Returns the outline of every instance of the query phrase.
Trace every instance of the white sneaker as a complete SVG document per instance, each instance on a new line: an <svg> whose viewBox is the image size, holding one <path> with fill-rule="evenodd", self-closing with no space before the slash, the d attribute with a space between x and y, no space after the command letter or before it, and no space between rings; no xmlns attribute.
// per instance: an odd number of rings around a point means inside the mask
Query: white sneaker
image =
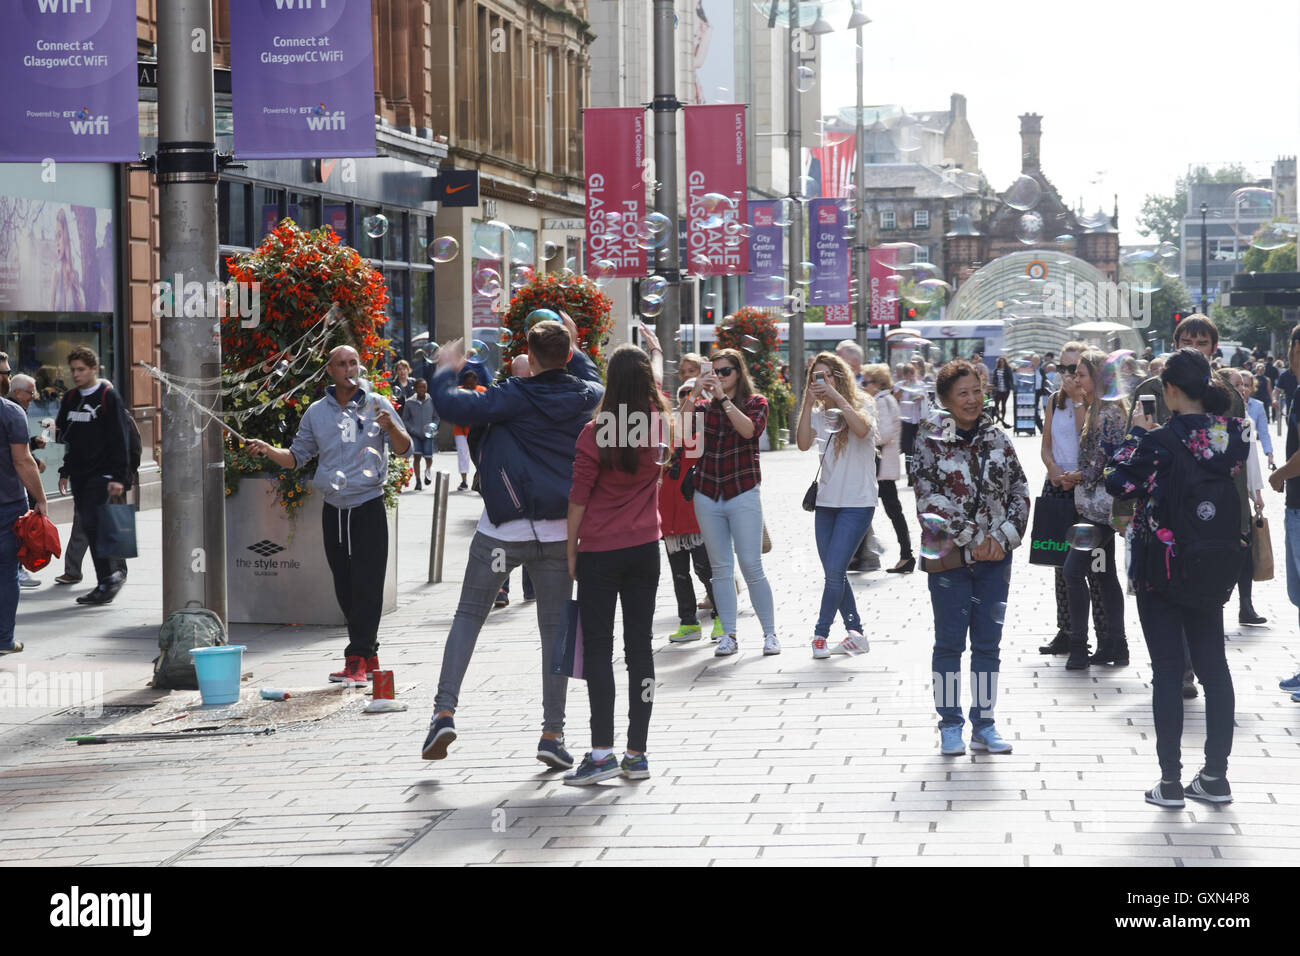
<svg viewBox="0 0 1300 956"><path fill-rule="evenodd" d="M728 634L721 638L715 650L715 656L729 656L735 654L738 649L738 644L735 635Z"/></svg>
<svg viewBox="0 0 1300 956"><path fill-rule="evenodd" d="M834 647L832 654L851 655L870 652L869 643L867 639L862 633L850 631L845 639Z"/></svg>
<svg viewBox="0 0 1300 956"><path fill-rule="evenodd" d="M41 581L28 571L20 566L18 570L18 577L20 588L38 588Z"/></svg>
<svg viewBox="0 0 1300 956"><path fill-rule="evenodd" d="M827 646L826 638L820 637L814 637L812 644L812 655L813 659L826 659L831 656L831 652Z"/></svg>
<svg viewBox="0 0 1300 956"><path fill-rule="evenodd" d="M765 655L776 655L781 653L781 647L775 634L765 635L763 653Z"/></svg>

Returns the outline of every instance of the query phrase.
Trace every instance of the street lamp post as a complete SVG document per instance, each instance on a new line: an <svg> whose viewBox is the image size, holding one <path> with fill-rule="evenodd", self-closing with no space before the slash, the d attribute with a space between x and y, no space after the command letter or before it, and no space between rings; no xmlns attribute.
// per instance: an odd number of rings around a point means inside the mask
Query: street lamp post
<svg viewBox="0 0 1300 956"><path fill-rule="evenodd" d="M1200 310L1201 314L1207 314L1207 284L1208 262L1208 244L1206 218L1208 210L1208 204L1204 201L1200 203L1201 223L1200 241L1201 245L1201 279Z"/></svg>
<svg viewBox="0 0 1300 956"><path fill-rule="evenodd" d="M856 41L857 107L855 137L855 220L854 271L857 282L857 340L865 356L868 343L869 313L869 275L866 222L865 191L865 134L863 90L864 84L864 65L863 26L871 21L856 5L849 25L855 27Z"/></svg>
<svg viewBox="0 0 1300 956"><path fill-rule="evenodd" d="M676 130L677 112L681 105L676 96L675 51L674 45L676 18L672 0L654 0L654 102L655 151L654 166L658 180L662 185L655 195L655 209L668 218L666 245L657 271L669 282L657 322L658 334L664 353L665 372L675 378L681 353L680 335L683 287L681 281L677 203L678 199Z"/></svg>
<svg viewBox="0 0 1300 956"><path fill-rule="evenodd" d="M802 41L797 35L799 28L799 0L789 0L789 23L790 35L787 50L787 135L789 192L791 199L790 236L788 272L790 293L793 297L789 324L790 382L796 401L791 410L789 427L793 428L799 400L803 393L805 369L803 314L798 271L802 257L803 235L803 206L801 202L801 95L798 72ZM777 8L773 3L773 15Z"/></svg>

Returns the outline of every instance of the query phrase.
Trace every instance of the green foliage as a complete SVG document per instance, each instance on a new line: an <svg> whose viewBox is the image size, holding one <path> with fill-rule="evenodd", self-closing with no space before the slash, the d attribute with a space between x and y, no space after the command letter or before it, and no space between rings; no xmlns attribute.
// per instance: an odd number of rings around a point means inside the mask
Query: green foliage
<svg viewBox="0 0 1300 956"><path fill-rule="evenodd" d="M1246 168L1238 164L1229 164L1211 172L1208 167L1198 166L1189 171L1188 175L1177 178L1173 195L1148 194L1145 198L1137 219L1144 233L1161 241L1179 243L1181 219L1186 215L1188 184L1242 182L1250 180Z"/></svg>
<svg viewBox="0 0 1300 956"><path fill-rule="evenodd" d="M516 356L527 353L528 314L539 309L567 312L577 326L579 335L578 347L593 359L603 377L604 371L603 346L613 326L612 300L585 277L562 278L553 272L536 276L512 296L508 310L503 318L501 379L510 377L510 364Z"/></svg>

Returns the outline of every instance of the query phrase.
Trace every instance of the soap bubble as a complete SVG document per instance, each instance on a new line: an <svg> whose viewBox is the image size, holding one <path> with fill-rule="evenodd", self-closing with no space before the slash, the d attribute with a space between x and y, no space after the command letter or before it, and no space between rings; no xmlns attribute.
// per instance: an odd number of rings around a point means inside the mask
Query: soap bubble
<svg viewBox="0 0 1300 956"><path fill-rule="evenodd" d="M1015 181L1003 197L1004 202L1012 208L1022 211L1028 211L1038 202L1041 195L1041 188L1036 179L1026 175L1021 175Z"/></svg>
<svg viewBox="0 0 1300 956"><path fill-rule="evenodd" d="M1109 222L1110 218L1103 210L1099 209L1094 212L1082 214L1079 218L1080 223L1086 230L1095 230L1104 228Z"/></svg>
<svg viewBox="0 0 1300 956"><path fill-rule="evenodd" d="M437 435L438 429L438 424L435 422L431 422L424 428L424 437L427 439L432 439Z"/></svg>
<svg viewBox="0 0 1300 956"><path fill-rule="evenodd" d="M342 470L337 470L332 475L329 482L331 488L335 491L342 491L346 489L348 483L346 474Z"/></svg>
<svg viewBox="0 0 1300 956"><path fill-rule="evenodd" d="M376 437L380 434L381 428L377 420L369 419L365 431L366 437L372 438Z"/></svg>
<svg viewBox="0 0 1300 956"><path fill-rule="evenodd" d="M636 234L636 240L638 247L644 250L661 249L666 243L670 221L668 217L661 213L655 212L648 215L637 225Z"/></svg>
<svg viewBox="0 0 1300 956"><path fill-rule="evenodd" d="M813 67L806 65L802 65L797 68L796 75L796 89L801 93L807 93L812 89L816 82L816 72Z"/></svg>
<svg viewBox="0 0 1300 956"><path fill-rule="evenodd" d="M536 309L527 314L525 318L525 326L530 328L539 322L546 321L560 321L560 316L555 310L544 309Z"/></svg>
<svg viewBox="0 0 1300 956"><path fill-rule="evenodd" d="M373 479L378 476L382 467L382 456L379 450L372 446L366 446L362 456L362 465L361 469L363 476Z"/></svg>
<svg viewBox="0 0 1300 956"><path fill-rule="evenodd" d="M1130 290L1140 293L1154 293L1161 289L1164 279L1160 257L1153 250L1141 249L1122 254L1119 261L1121 279L1128 282Z"/></svg>
<svg viewBox="0 0 1300 956"><path fill-rule="evenodd" d="M486 361L490 355L490 350L488 345L484 341L477 339L473 339L466 353L466 359L473 361ZM479 382L480 386L488 383Z"/></svg>
<svg viewBox="0 0 1300 956"><path fill-rule="evenodd" d="M1067 540L1071 548L1082 551L1092 551L1097 545L1097 528L1093 523L1082 522L1072 526L1067 533Z"/></svg>
<svg viewBox="0 0 1300 956"><path fill-rule="evenodd" d="M1038 243L1043 235L1043 220L1041 215L1035 212L1026 212L1019 218L1016 228L1016 234L1019 241L1024 244L1031 245Z"/></svg>
<svg viewBox="0 0 1300 956"><path fill-rule="evenodd" d="M527 197L527 201L530 203L535 203L538 199L538 192L535 190L529 190Z"/></svg>
<svg viewBox="0 0 1300 956"><path fill-rule="evenodd" d="M946 281L936 278L927 278L904 287L902 298L906 301L917 308L927 308L937 303L943 303L952 293L952 288Z"/></svg>
<svg viewBox="0 0 1300 956"><path fill-rule="evenodd" d="M837 434L844 428L845 424L842 411L837 408L827 408L824 413L824 421L826 430L828 434L833 435Z"/></svg>
<svg viewBox="0 0 1300 956"><path fill-rule="evenodd" d="M654 275L646 278L640 285L641 291L643 296L662 296L667 289L668 281L663 276Z"/></svg>
<svg viewBox="0 0 1300 956"><path fill-rule="evenodd" d="M543 243L543 257L544 261L548 261L556 257L559 253L560 247L556 242L549 240Z"/></svg>
<svg viewBox="0 0 1300 956"><path fill-rule="evenodd" d="M490 267L482 267L475 272L473 278L473 287L476 294L487 297L496 297L500 295L501 289L501 277L498 271Z"/></svg>
<svg viewBox="0 0 1300 956"><path fill-rule="evenodd" d="M459 254L460 246L459 242L454 236L441 236L434 239L429 248L428 257L433 263L445 263L453 261Z"/></svg>
<svg viewBox="0 0 1300 956"><path fill-rule="evenodd" d="M921 536L920 553L922 557L932 560L939 560L952 549L953 543L947 519L939 515L931 513L926 513L919 516L919 521L921 528Z"/></svg>
<svg viewBox="0 0 1300 956"><path fill-rule="evenodd" d="M535 277L535 272L529 265L517 265L511 269L511 288L517 291L528 285Z"/></svg>
<svg viewBox="0 0 1300 956"><path fill-rule="evenodd" d="M532 252L527 243L521 240L515 243L511 251L510 260L512 264L519 265L531 265L532 259Z"/></svg>
<svg viewBox="0 0 1300 956"><path fill-rule="evenodd" d="M515 241L513 228L501 220L491 220L476 230L477 243L476 247L482 258L501 260L506 259L509 251L514 245Z"/></svg>
<svg viewBox="0 0 1300 956"><path fill-rule="evenodd" d="M797 264L795 271L795 279L798 285L808 286L813 281L814 275L814 265L809 261L802 261Z"/></svg>
<svg viewBox="0 0 1300 956"><path fill-rule="evenodd" d="M1099 371L1099 382L1097 388L1102 400L1115 401L1130 396L1134 390L1144 379L1143 363L1137 358L1132 350L1122 349L1110 353Z"/></svg>
<svg viewBox="0 0 1300 956"><path fill-rule="evenodd" d="M382 238L388 232L389 226L389 220L382 214L375 214L377 215L368 216L363 219L363 226L364 230L368 236L374 239Z"/></svg>
<svg viewBox="0 0 1300 956"><path fill-rule="evenodd" d="M646 296L642 296L639 311L641 315L648 317L655 317L662 313L663 306L663 301L662 297Z"/></svg>
<svg viewBox="0 0 1300 956"><path fill-rule="evenodd" d="M608 259L599 259L592 263L592 267L588 272L588 277L598 288L605 287L615 276L617 269L616 263Z"/></svg>
<svg viewBox="0 0 1300 956"><path fill-rule="evenodd" d="M497 343L499 347L503 348L509 345L512 340L512 334L509 328L503 326L498 331L498 339Z"/></svg>
<svg viewBox="0 0 1300 956"><path fill-rule="evenodd" d="M659 466L664 466L668 464L672 457L672 451L671 447L663 443L659 443L656 447L656 464Z"/></svg>

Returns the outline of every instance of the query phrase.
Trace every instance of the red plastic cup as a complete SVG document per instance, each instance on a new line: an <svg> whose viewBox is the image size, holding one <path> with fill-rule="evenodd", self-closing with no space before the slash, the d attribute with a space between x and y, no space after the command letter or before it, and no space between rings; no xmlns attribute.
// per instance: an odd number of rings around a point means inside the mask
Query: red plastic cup
<svg viewBox="0 0 1300 956"><path fill-rule="evenodd" d="M389 670L377 670L372 673L372 697L376 700L384 699L391 700L395 697L394 671Z"/></svg>

